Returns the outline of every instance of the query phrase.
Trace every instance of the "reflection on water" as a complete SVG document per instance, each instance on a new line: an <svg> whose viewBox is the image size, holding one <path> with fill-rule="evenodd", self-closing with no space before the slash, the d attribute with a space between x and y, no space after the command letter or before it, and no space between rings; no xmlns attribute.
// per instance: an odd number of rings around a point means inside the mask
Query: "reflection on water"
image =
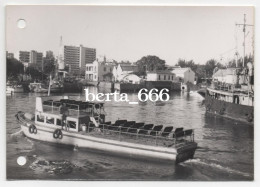
<svg viewBox="0 0 260 187"><path fill-rule="evenodd" d="M177 127L191 128L195 129L195 137L199 147L196 152L194 159L176 166L174 164L143 160L139 160L94 152L90 150L80 150L67 147L62 147L34 141L27 139L20 130L19 126L13 115L19 111L34 112L35 97L40 94L33 93L25 94L17 94L11 97L7 96L6 109L7 107L7 177L10 179L71 179L100 180L104 179L109 180L253 180L253 136L254 132L253 127L233 121L213 116L209 116L205 114L205 110L201 103L203 98L195 92L188 95L185 93L174 93L170 95L170 100L166 102L147 102L136 105L131 105L126 102L117 102L113 101L105 103L105 110L107 114L106 121L113 121L120 119L134 120L138 122L161 124L165 126L170 125ZM25 166L18 166L16 162L17 157L24 155L28 158ZM138 101L137 94L128 94L129 101ZM98 90L90 86L89 90L93 93L101 92L106 93L106 90ZM76 97L84 100L85 98L83 94L78 94Z"/></svg>

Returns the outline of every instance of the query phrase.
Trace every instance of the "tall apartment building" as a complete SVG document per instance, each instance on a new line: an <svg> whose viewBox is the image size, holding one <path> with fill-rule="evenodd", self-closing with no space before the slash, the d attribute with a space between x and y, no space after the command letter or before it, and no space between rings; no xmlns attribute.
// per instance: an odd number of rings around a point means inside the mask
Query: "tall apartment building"
<svg viewBox="0 0 260 187"><path fill-rule="evenodd" d="M29 63L30 61L30 52L26 51L19 51L19 60L24 63Z"/></svg>
<svg viewBox="0 0 260 187"><path fill-rule="evenodd" d="M38 51L33 50L29 52L27 51L19 51L19 60L24 63L37 63L41 64L43 59L43 54L41 53L36 52Z"/></svg>
<svg viewBox="0 0 260 187"><path fill-rule="evenodd" d="M36 51L32 50L30 53L30 63L34 63L41 64L43 60L43 53L39 53Z"/></svg>
<svg viewBox="0 0 260 187"><path fill-rule="evenodd" d="M69 69L70 73L75 74L80 74L84 75L85 73L86 64L89 64L94 62L96 58L96 49L92 48L83 47L81 44L79 47L73 46L64 46L64 61L65 65L69 66Z"/></svg>

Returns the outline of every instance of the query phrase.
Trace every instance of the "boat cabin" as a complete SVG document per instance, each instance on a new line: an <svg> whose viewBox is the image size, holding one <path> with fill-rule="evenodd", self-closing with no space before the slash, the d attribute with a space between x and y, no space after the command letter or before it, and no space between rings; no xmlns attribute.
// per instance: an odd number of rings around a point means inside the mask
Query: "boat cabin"
<svg viewBox="0 0 260 187"><path fill-rule="evenodd" d="M36 124L45 125L50 127L57 128L57 126L61 128L62 124L62 114L60 114L60 107L64 102L69 112L66 119L67 125L68 130L76 132L82 131L83 126L88 126L93 123L96 127L100 123L105 121L104 108L104 103L93 103L81 101L77 101L66 96L54 96L50 97L36 97L35 122Z"/></svg>

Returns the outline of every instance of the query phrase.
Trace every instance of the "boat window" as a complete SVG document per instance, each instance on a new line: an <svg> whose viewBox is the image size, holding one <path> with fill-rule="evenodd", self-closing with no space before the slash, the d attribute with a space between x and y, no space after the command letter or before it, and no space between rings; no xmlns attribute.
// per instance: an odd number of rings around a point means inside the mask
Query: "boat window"
<svg viewBox="0 0 260 187"><path fill-rule="evenodd" d="M74 121L67 121L67 124L69 127L70 128L76 129L76 122Z"/></svg>
<svg viewBox="0 0 260 187"><path fill-rule="evenodd" d="M37 121L40 122L44 122L44 116L37 115Z"/></svg>
<svg viewBox="0 0 260 187"><path fill-rule="evenodd" d="M57 119L56 124L56 125L61 126L62 126L61 119Z"/></svg>
<svg viewBox="0 0 260 187"><path fill-rule="evenodd" d="M54 118L50 117L46 117L46 123L49 124L54 124Z"/></svg>

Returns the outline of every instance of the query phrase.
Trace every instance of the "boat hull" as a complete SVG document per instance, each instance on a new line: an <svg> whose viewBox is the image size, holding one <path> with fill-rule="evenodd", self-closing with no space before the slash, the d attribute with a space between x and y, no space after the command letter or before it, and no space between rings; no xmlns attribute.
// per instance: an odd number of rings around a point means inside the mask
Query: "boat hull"
<svg viewBox="0 0 260 187"><path fill-rule="evenodd" d="M193 158L197 145L194 141L184 147L176 148L171 148L139 144L127 142L96 137L90 136L85 134L81 134L73 132L69 132L62 129L62 137L60 140L59 138L55 139L53 136L55 129L34 124L37 129L37 133L30 133L29 129L30 123L21 123L21 128L24 133L28 138L40 141L58 144L73 146L80 148L85 148L104 152L108 152L114 154L124 156L137 158L154 159L170 160L176 164L184 161Z"/></svg>
<svg viewBox="0 0 260 187"><path fill-rule="evenodd" d="M221 116L246 123L251 124L253 124L254 108L253 106L249 106L232 103L227 102L215 99L206 94L205 96L205 100L206 112L212 114Z"/></svg>

